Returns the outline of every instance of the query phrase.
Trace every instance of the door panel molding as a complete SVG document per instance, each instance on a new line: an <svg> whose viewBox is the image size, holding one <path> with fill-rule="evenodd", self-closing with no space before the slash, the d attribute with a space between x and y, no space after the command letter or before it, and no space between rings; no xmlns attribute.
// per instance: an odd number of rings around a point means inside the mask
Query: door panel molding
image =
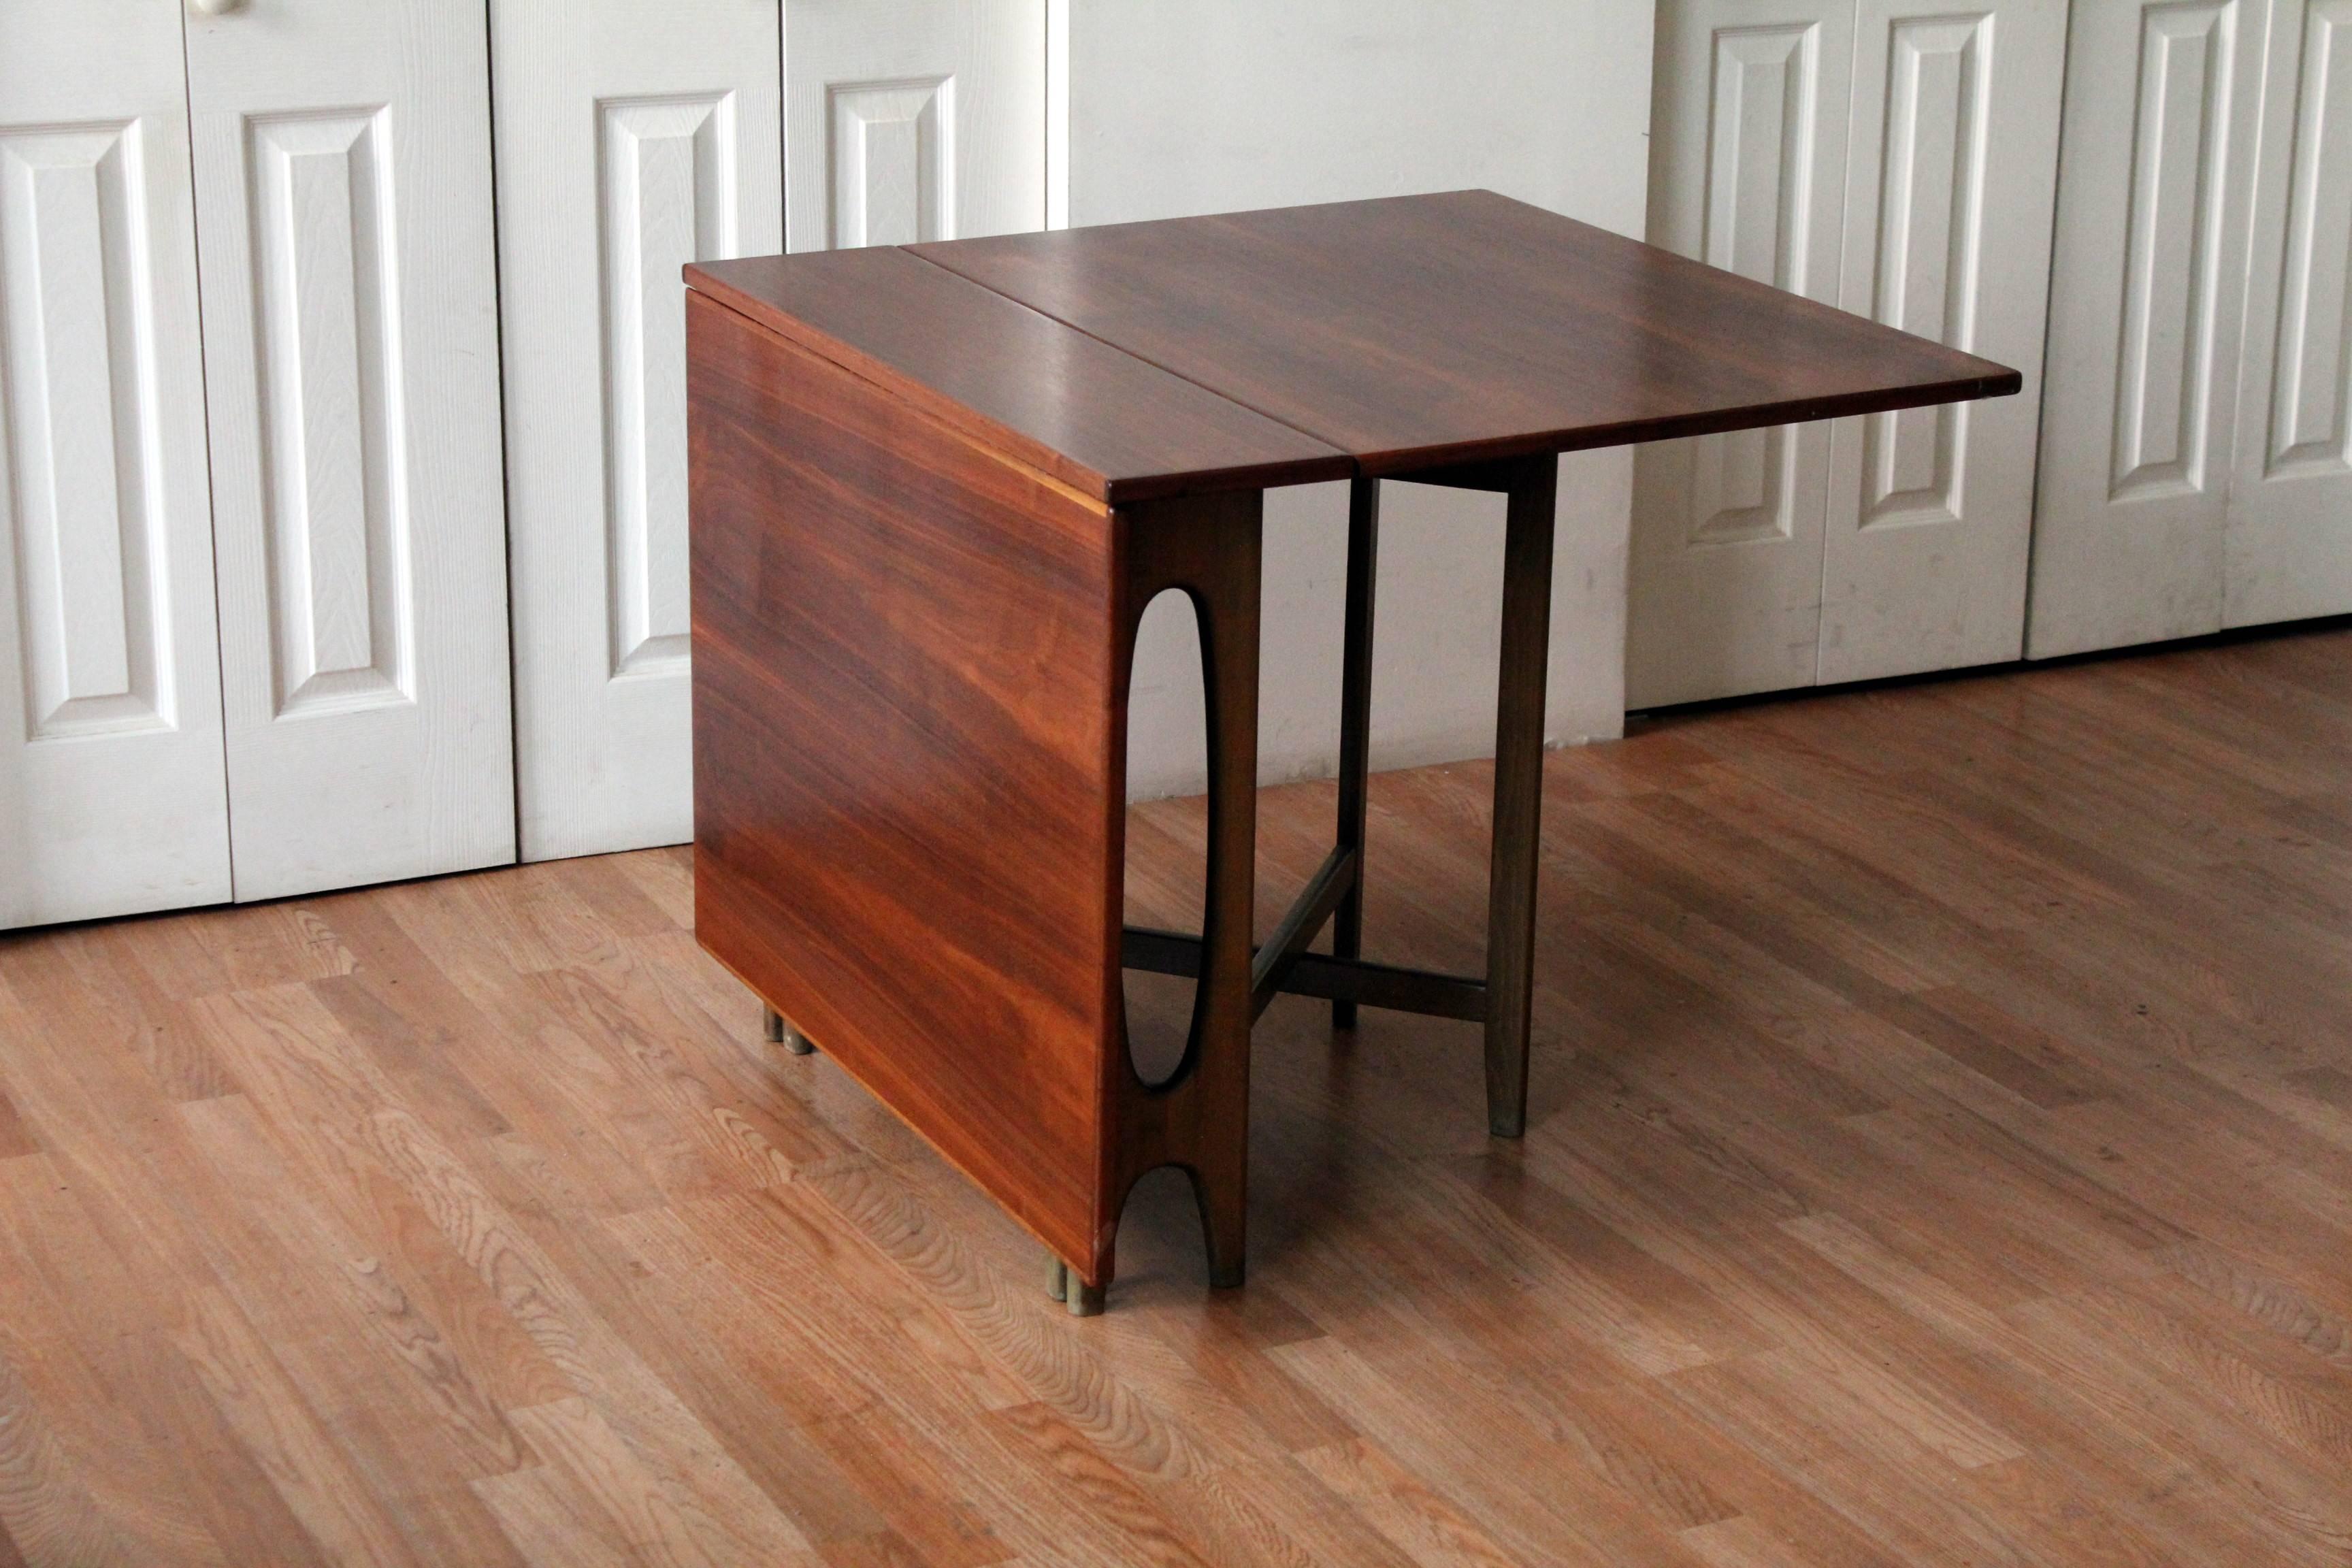
<svg viewBox="0 0 2352 1568"><path fill-rule="evenodd" d="M2311 5L2305 36L2290 174L2291 193L2267 429L2270 437L2265 478L2339 473L2352 468L2352 0Z"/></svg>
<svg viewBox="0 0 2352 1568"><path fill-rule="evenodd" d="M2200 5L2169 4L2144 10L2132 141L2132 168L2123 259L2123 333L2112 450L2111 500L2205 492L2216 321L2221 307L2222 202L2225 195L2236 6L2223 0Z"/></svg>
<svg viewBox="0 0 2352 1568"><path fill-rule="evenodd" d="M788 249L795 251L987 236L1043 228L1046 219L1046 0L784 0Z"/></svg>
<svg viewBox="0 0 2352 1568"><path fill-rule="evenodd" d="M611 676L644 678L675 674L688 658L685 331L680 268L690 262L740 254L736 92L724 91L600 101L602 177L600 194L604 342L609 580L611 584Z"/></svg>
<svg viewBox="0 0 2352 1568"><path fill-rule="evenodd" d="M158 658L170 647L170 609L159 572L167 545L152 446L163 412L156 405L156 322L139 245L150 221L141 168L140 121L0 130L0 340L9 350L5 370L7 468L12 473L21 668L25 679L29 741L170 729L173 695L159 679Z"/></svg>
<svg viewBox="0 0 2352 1568"><path fill-rule="evenodd" d="M1993 17L1981 16L1896 18L1889 29L1892 57L1879 152L1882 178L1875 234L1876 265L1870 314L1880 322L1973 352L1986 239L1982 224ZM1967 446L1968 404L1876 415L1863 421L1861 528L1958 521Z"/></svg>
<svg viewBox="0 0 2352 1568"><path fill-rule="evenodd" d="M827 83L829 248L928 242L957 238L954 171L955 78L947 75L911 81Z"/></svg>
<svg viewBox="0 0 2352 1568"><path fill-rule="evenodd" d="M1821 25L1805 24L1727 28L1717 31L1711 68L1713 100L1706 178L1706 225L1701 254L1707 263L1802 295L1818 264L1812 247L1814 145L1820 129ZM1695 545L1794 539L1796 511L1811 487L1800 483L1805 436L1796 426L1697 437L1692 444L1693 490L1688 542Z"/></svg>
<svg viewBox="0 0 2352 1568"><path fill-rule="evenodd" d="M262 437L277 718L401 705L414 700L410 528L405 487L396 480L408 458L397 346L402 335L398 263L391 252L393 172L386 109L260 115L247 118L249 195L261 357Z"/></svg>

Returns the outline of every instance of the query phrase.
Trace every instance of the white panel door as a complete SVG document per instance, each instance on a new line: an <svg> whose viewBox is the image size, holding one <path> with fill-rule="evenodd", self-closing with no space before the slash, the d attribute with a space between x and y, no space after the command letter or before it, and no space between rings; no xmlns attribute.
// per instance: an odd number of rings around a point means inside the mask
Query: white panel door
<svg viewBox="0 0 2352 1568"><path fill-rule="evenodd" d="M246 9L187 21L236 893L247 900L480 866L514 858L514 814L485 15L478 0L255 0Z"/></svg>
<svg viewBox="0 0 2352 1568"><path fill-rule="evenodd" d="M1653 243L1827 303L1838 300L1853 40L1853 0L1669 0L1659 7L1649 234ZM1830 426L1819 423L1648 445L1637 451L1630 576L1626 705L1636 708L1811 684L1815 677L1830 446Z"/></svg>
<svg viewBox="0 0 2352 1568"><path fill-rule="evenodd" d="M1857 26L1841 305L1848 310L2021 370L2020 395L1838 421L1833 426L1818 674L1824 684L2015 659L2021 654L2066 22L2066 0L1984 0L1971 7L1939 6L1935 0L1862 0Z"/></svg>
<svg viewBox="0 0 2352 1568"><path fill-rule="evenodd" d="M2251 186L2268 0L2101 0L2074 5L2068 59L2028 643L2032 658L2207 633L2223 624L2225 531L2231 469Z"/></svg>
<svg viewBox="0 0 2352 1568"><path fill-rule="evenodd" d="M779 0L707 0L688 27L668 12L620 0L492 0L509 531L513 574L521 855L536 859L686 841L691 835L683 266L691 261L782 249Z"/></svg>
<svg viewBox="0 0 2352 1568"><path fill-rule="evenodd" d="M968 237L1042 228L1045 219L1045 0L784 0L788 239L793 251Z"/></svg>
<svg viewBox="0 0 2352 1568"><path fill-rule="evenodd" d="M2231 626L2352 611L2352 0L2275 0L2257 179L2234 479L2228 512L2222 621Z"/></svg>
<svg viewBox="0 0 2352 1568"><path fill-rule="evenodd" d="M77 0L72 5L0 5L0 928L226 900L230 889L190 174L178 0Z"/></svg>

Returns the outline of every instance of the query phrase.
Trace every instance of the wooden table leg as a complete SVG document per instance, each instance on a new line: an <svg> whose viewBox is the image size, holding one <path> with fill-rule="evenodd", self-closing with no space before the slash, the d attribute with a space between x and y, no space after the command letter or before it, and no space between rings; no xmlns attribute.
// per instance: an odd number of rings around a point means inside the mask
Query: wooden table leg
<svg viewBox="0 0 2352 1568"><path fill-rule="evenodd" d="M1524 465L1512 478L1507 496L1490 879L1485 1052L1490 1131L1495 1136L1519 1138L1525 1131L1554 533L1557 460L1547 457Z"/></svg>
<svg viewBox="0 0 2352 1568"><path fill-rule="evenodd" d="M1355 873L1335 912L1331 954L1349 962L1361 957L1364 874L1363 850L1367 827L1370 716L1372 670L1373 621L1380 498L1378 479L1358 477L1351 482L1349 523L1336 840L1339 848L1355 853ZM1352 1029L1357 1022L1357 1002L1336 999L1331 1005L1335 1029Z"/></svg>
<svg viewBox="0 0 2352 1568"><path fill-rule="evenodd" d="M1244 1272L1250 1028L1254 1019L1253 920L1262 494L1254 491L1146 504L1127 510L1127 650L1150 601L1165 588L1181 588L1194 605L1201 630L1209 735L1209 836L1202 962L1184 1056L1166 1082L1147 1086L1135 1073L1122 1039L1120 1126L1113 1188L1121 1202L1138 1176L1171 1163L1188 1172L1201 1213L1213 1287L1238 1286ZM1110 1277L1106 1254L1097 1285Z"/></svg>

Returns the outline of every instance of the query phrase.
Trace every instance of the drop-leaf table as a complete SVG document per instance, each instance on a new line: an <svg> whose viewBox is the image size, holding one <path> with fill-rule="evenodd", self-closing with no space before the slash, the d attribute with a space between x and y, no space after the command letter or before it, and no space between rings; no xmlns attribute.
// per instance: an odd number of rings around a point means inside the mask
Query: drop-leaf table
<svg viewBox="0 0 2352 1568"><path fill-rule="evenodd" d="M1054 1290L1081 1312L1100 1306L1124 1197L1141 1173L1173 1163L1192 1177L1216 1286L1243 1278L1250 1026L1277 992L1328 998L1340 1028L1365 1005L1481 1022L1490 1131L1513 1138L1525 1125L1556 458L1565 451L2014 394L2016 371L1489 193L1472 191L1041 234L711 263L688 268L696 916L700 942L765 1000L774 1038L821 1047L1052 1249ZM1483 975L1432 975L1362 956L1361 906L1378 488L1383 478L1503 492L1507 511L1487 957ZM1336 846L1265 942L1252 942L1261 502L1268 487L1351 480ZM1200 623L1210 737L1206 921L1198 935L1122 927L1129 658L1143 607L1169 587L1189 595ZM1123 969L1197 976L1190 1040L1171 1078L1146 1085L1129 1062Z"/></svg>

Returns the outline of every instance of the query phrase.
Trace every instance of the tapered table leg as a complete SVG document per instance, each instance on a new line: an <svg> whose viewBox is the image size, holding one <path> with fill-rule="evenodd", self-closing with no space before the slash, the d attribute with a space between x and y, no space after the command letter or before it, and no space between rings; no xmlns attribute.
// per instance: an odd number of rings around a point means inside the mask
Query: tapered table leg
<svg viewBox="0 0 2352 1568"><path fill-rule="evenodd" d="M1557 460L1547 457L1528 462L1512 479L1507 494L1490 881L1485 1058L1490 1131L1496 1136L1518 1138L1525 1131L1554 531Z"/></svg>
<svg viewBox="0 0 2352 1568"><path fill-rule="evenodd" d="M1351 482L1348 542L1336 842L1339 848L1356 852L1356 868L1348 889L1334 912L1332 954L1346 961L1360 958L1363 918L1364 848L1368 812L1369 728L1371 691L1374 602L1379 517L1379 479L1360 477ZM1337 1029L1352 1029L1357 1022L1357 1003L1338 999L1332 1003L1332 1024Z"/></svg>
<svg viewBox="0 0 2352 1568"><path fill-rule="evenodd" d="M1247 521L1225 529L1216 581L1201 595L1204 673L1210 719L1208 873L1204 915L1205 962L1197 1001L1199 1110L1189 1167L1205 1230L1212 1286L1238 1287L1244 1273L1250 1037L1256 1012L1253 993L1255 787L1257 768L1260 556L1257 497L1251 496Z"/></svg>

